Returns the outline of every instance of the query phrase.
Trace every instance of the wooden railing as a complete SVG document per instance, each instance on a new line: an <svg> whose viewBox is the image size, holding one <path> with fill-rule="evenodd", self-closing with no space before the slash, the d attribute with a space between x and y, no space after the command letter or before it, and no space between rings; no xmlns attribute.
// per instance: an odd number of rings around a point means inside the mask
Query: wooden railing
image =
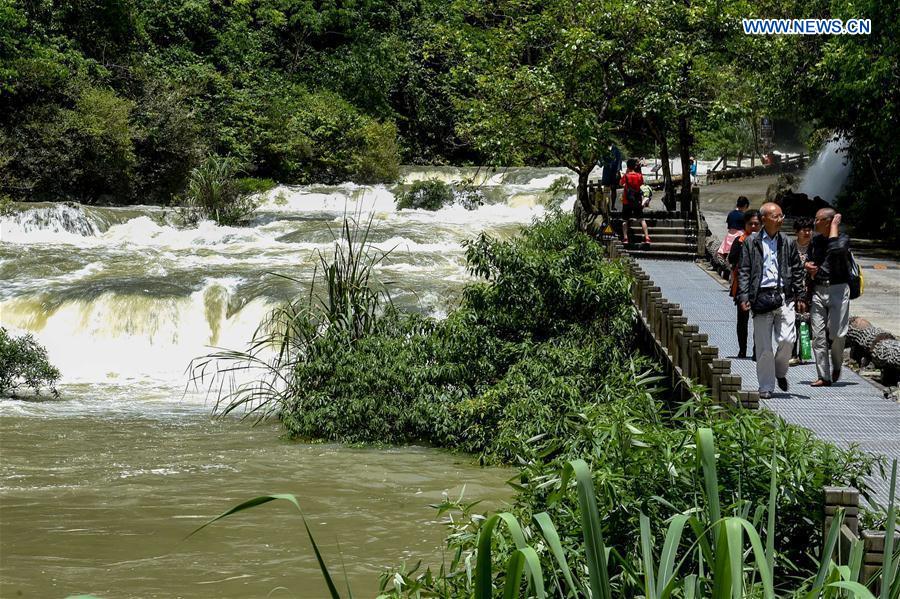
<svg viewBox="0 0 900 599"><path fill-rule="evenodd" d="M824 487L824 533L828 531L833 518L839 509L844 510L844 517L837 546L833 557L839 565L847 565L852 544L859 541L863 542L863 562L860 580L866 585L881 570L884 560L886 531L859 530L860 492L852 487ZM900 532L894 532L894 548L900 546Z"/></svg>
<svg viewBox="0 0 900 599"><path fill-rule="evenodd" d="M728 167L727 165L720 170L715 170L721 163L721 161L705 175L707 184L712 184L720 181L746 177L797 171L803 168L806 164L808 160L808 155L800 154L801 155L789 156L779 161L768 164L763 164L747 167Z"/></svg>
<svg viewBox="0 0 900 599"><path fill-rule="evenodd" d="M672 303L662 297L660 287L655 284L634 259L628 256L622 244L617 238L605 240L610 258L620 258L633 278L632 293L632 302L636 309L639 323L638 333L643 343L662 363L670 379L671 387L686 398L690 394L688 382L700 383L708 389L711 397L718 403L756 409L759 403L758 392L741 390L741 377L731 373L731 360L719 358L719 349L709 344L707 334L700 332L698 325L689 323L680 305Z"/></svg>

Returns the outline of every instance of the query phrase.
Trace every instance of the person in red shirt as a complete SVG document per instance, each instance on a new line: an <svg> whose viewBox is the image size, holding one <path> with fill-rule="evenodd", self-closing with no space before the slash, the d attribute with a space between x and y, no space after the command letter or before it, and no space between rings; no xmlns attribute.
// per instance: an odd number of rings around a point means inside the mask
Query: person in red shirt
<svg viewBox="0 0 900 599"><path fill-rule="evenodd" d="M644 237L644 242L648 244L651 242L646 221L643 217L644 200L641 188L644 182L639 163L637 159L632 158L627 161L627 171L620 181L620 185L623 189L623 196L622 200L623 206L623 243L629 245L629 231L632 219L640 219Z"/></svg>

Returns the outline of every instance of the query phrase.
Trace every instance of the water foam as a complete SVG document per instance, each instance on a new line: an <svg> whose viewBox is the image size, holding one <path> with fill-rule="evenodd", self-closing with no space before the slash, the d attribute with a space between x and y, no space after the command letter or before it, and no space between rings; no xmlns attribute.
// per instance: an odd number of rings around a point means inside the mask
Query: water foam
<svg viewBox="0 0 900 599"><path fill-rule="evenodd" d="M48 312L42 309L44 298L39 296L12 299L0 303L3 325L29 331L48 349L49 358L61 371L64 383L137 381L148 379L178 383L184 381L185 369L193 358L208 353L210 346L243 348L273 304L261 297L242 305L237 296L241 280L236 278L209 279L203 288L185 297L159 297L105 293L91 299L68 300Z"/></svg>
<svg viewBox="0 0 900 599"><path fill-rule="evenodd" d="M0 217L0 239L5 242L16 243L24 243L70 239L74 242L100 233L100 226L88 216L80 206L65 204L54 205L30 209Z"/></svg>

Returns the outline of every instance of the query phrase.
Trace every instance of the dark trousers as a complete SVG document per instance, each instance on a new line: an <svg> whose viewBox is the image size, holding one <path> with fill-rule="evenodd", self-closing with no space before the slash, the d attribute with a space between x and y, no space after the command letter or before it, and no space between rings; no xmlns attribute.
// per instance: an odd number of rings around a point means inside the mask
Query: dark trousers
<svg viewBox="0 0 900 599"><path fill-rule="evenodd" d="M739 356L747 356L747 346L750 311L743 311L739 305L737 306L737 328L736 326L739 349Z"/></svg>

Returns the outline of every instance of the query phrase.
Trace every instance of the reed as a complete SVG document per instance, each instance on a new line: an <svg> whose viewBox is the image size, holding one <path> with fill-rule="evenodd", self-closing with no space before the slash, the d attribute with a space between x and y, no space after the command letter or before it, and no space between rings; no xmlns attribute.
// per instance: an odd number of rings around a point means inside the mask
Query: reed
<svg viewBox="0 0 900 599"><path fill-rule="evenodd" d="M301 365L340 350L373 331L380 314L393 303L386 287L376 276L376 268L391 252L376 249L370 241L374 213L364 221L358 213L344 215L339 232L333 232L332 254L317 252L312 281L308 293L272 310L257 329L247 348L239 350L221 348L194 360L189 367L190 381L196 386L206 386L208 393L215 398L215 411L223 415L238 411L244 417L261 421L278 414L305 391L295 375ZM273 273L301 286L301 281L285 275Z"/></svg>

